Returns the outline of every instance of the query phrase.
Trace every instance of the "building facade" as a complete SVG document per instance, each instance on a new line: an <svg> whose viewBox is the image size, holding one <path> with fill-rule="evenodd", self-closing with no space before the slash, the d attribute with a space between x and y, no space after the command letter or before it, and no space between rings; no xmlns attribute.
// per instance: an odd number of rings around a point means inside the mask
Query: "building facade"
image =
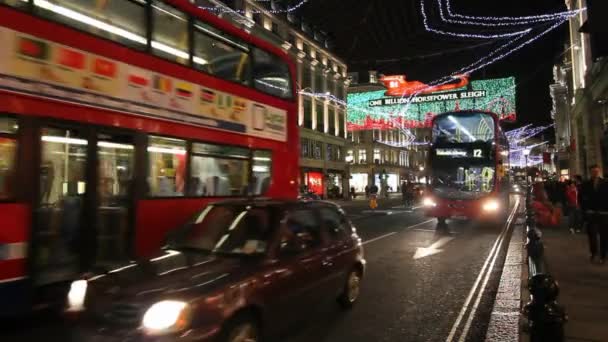
<svg viewBox="0 0 608 342"><path fill-rule="evenodd" d="M422 181L426 163L426 148L421 145L408 144L404 130L397 128L380 128L376 129L353 130L348 132L348 147L346 153L346 161L350 166L351 185L357 193L364 193L366 187L375 184L381 189L386 189L390 192L398 191L403 181ZM378 76L372 70L366 77L365 82L360 82L359 73L352 73L350 77L352 82L348 90L349 94L361 93L386 89L382 84L378 83ZM419 128L410 130L416 137L416 141L422 141L430 135L429 129Z"/></svg>
<svg viewBox="0 0 608 342"><path fill-rule="evenodd" d="M566 52L567 56L564 72L570 80L561 84L567 88L568 123L556 119L557 130L563 132L569 129L570 134L569 155L569 168L570 174L588 175L589 167L593 165L598 165L602 168L604 173L608 172L608 59L601 49L605 49L594 30L602 26L598 19L594 25L589 25L589 16L597 15L600 20L599 6L606 6L605 3L595 0L592 7L588 0L566 0L567 7L572 10L588 7L588 11L583 11L570 19L569 44ZM564 90L557 87L555 94L559 100Z"/></svg>
<svg viewBox="0 0 608 342"><path fill-rule="evenodd" d="M267 10L276 3L268 1L264 2L252 0L226 0L222 3L215 0L196 1L199 6L222 6L226 9L216 11L219 15L230 20L236 25L284 49L297 62L297 82L299 90L299 115L301 150L300 161L301 175L300 179L302 187L325 197L348 197L349 179L348 167L345 162L346 132L346 94L349 83L347 76L347 64L329 50L330 43L321 32L312 32L307 25L283 13L274 14Z"/></svg>

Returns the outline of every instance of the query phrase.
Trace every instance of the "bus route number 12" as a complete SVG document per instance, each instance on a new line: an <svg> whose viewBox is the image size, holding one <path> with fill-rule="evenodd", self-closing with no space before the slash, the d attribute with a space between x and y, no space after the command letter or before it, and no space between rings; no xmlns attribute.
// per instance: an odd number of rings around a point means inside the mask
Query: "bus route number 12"
<svg viewBox="0 0 608 342"><path fill-rule="evenodd" d="M476 158L482 158L482 150L480 149L476 149L474 150L473 151L473 156Z"/></svg>

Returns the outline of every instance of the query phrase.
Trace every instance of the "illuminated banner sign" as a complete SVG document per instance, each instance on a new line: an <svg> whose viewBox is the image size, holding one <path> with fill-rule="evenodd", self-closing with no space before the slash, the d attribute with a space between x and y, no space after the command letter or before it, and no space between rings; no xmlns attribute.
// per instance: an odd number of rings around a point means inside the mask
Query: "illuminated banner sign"
<svg viewBox="0 0 608 342"><path fill-rule="evenodd" d="M351 131L375 129L413 128L428 128L434 116L443 112L475 109L492 112L498 115L501 120L512 121L516 120L516 86L514 77L479 80L470 80L465 76L457 77L454 82L438 86L430 86L418 81L407 81L404 76L386 76L380 79L385 84L386 89L348 94L347 130Z"/></svg>
<svg viewBox="0 0 608 342"><path fill-rule="evenodd" d="M471 91L455 92L443 93L428 95L417 96L410 99L410 97L392 97L368 101L368 106L370 107L389 106L407 104L408 102L415 103L436 102L441 101L458 100L476 98L482 98L486 97L487 93L484 89L477 91Z"/></svg>
<svg viewBox="0 0 608 342"><path fill-rule="evenodd" d="M482 149L472 149L474 150L459 149L437 148L435 151L436 156L441 157L467 157L480 158L484 158L484 154Z"/></svg>

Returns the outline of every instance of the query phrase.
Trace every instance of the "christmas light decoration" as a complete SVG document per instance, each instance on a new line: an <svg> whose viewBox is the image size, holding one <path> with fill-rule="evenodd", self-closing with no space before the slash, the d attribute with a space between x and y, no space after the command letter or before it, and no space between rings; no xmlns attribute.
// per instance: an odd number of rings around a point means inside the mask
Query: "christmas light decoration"
<svg viewBox="0 0 608 342"><path fill-rule="evenodd" d="M450 31L446 31L435 29L430 26L428 22L428 18L426 14L425 5L425 0L420 0L421 16L422 14L423 24L426 30L433 33L450 36L456 37L476 39L493 39L506 38L516 36L520 36L528 33L533 30L530 28L523 30L513 32L496 34L481 34L459 33Z"/></svg>
<svg viewBox="0 0 608 342"><path fill-rule="evenodd" d="M519 20L515 20L504 22L497 21L487 22L484 21L460 20L447 17L446 16L443 10L443 5L442 0L437 0L437 4L439 8L440 17L444 22L453 24L466 25L470 25L490 27L517 26L530 25L530 24L541 23L549 21L554 21L568 16L573 13L575 14L580 11L571 11L556 13L554 15L546 17ZM446 0L449 9L450 4L449 0Z"/></svg>
<svg viewBox="0 0 608 342"><path fill-rule="evenodd" d="M549 143L546 141L534 144L528 144L529 139L533 138L539 135L539 134L552 127L553 125L534 127L531 125L527 125L516 129L505 132L505 134L509 142L510 147L509 162L512 167L518 167L522 168L527 165L530 166L542 163L542 156L528 156L526 165L526 156L524 155L524 151L533 149Z"/></svg>
<svg viewBox="0 0 608 342"><path fill-rule="evenodd" d="M384 90L348 94L348 117L347 124L350 130L355 130L375 128L418 128L429 127L432 116L446 111L472 109L479 109L495 112L503 118L515 118L515 78L509 78L482 80L474 80L470 82L470 88L460 88L446 93L437 93L425 94L425 97L419 97L417 102L412 102L405 112L401 112L402 106L399 102L399 97L386 97ZM445 94L444 99L432 97L439 94ZM502 99L505 101L498 101L494 99ZM390 117L395 119L389 122ZM381 109L381 115L377 110Z"/></svg>
<svg viewBox="0 0 608 342"><path fill-rule="evenodd" d="M545 18L550 20L564 16L570 17L579 13L586 10L586 8L582 8L577 10L560 12L553 13L547 14L526 16L512 17L504 17L482 16L473 16L463 15L453 12L451 6L451 0L446 0L446 6L449 16L466 19L480 20L485 21L517 21L532 20L545 19Z"/></svg>
<svg viewBox="0 0 608 342"><path fill-rule="evenodd" d="M301 1L283 10L251 10L248 12L254 14L261 13L266 13L277 14L293 12L303 6L308 0L301 0ZM246 14L246 10L237 10L218 7L204 6L199 6L199 8L209 11L219 13L231 13Z"/></svg>

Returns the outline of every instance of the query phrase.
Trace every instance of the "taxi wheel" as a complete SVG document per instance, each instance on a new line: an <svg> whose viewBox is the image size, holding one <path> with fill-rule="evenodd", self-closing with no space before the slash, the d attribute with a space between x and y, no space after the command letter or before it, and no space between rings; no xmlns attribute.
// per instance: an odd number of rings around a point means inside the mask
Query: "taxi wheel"
<svg viewBox="0 0 608 342"><path fill-rule="evenodd" d="M361 289L361 273L358 269L354 269L349 272L344 285L343 291L338 300L343 309L348 309L352 308L359 298L360 293Z"/></svg>
<svg viewBox="0 0 608 342"><path fill-rule="evenodd" d="M225 327L220 341L225 342L258 342L262 341L258 322L250 316L245 314L237 316L228 323Z"/></svg>

